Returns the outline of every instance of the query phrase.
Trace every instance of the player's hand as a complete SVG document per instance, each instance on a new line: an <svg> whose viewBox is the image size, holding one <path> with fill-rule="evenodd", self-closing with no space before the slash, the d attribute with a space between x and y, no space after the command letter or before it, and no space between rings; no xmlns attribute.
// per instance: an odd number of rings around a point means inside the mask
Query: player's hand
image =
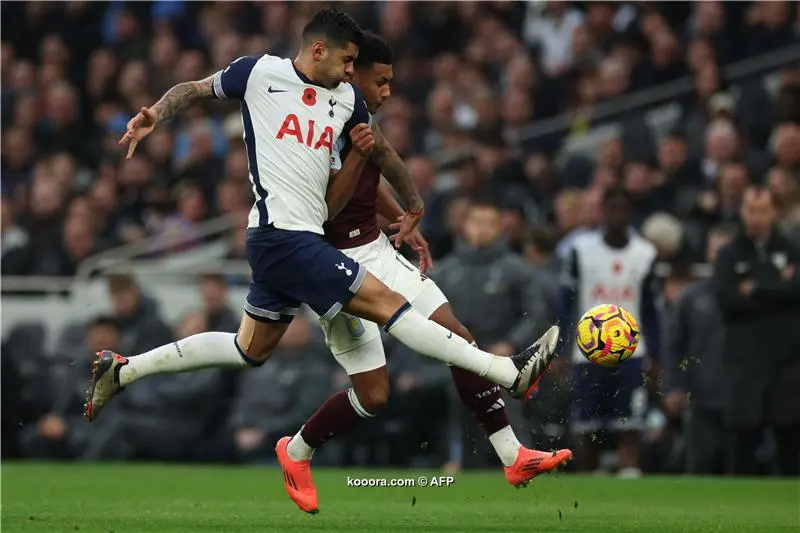
<svg viewBox="0 0 800 533"><path fill-rule="evenodd" d="M394 241L396 249L400 247L401 243L405 241L408 236L416 229L423 214L422 212L417 213L407 212L405 214L398 217L396 222L389 225L389 229L399 230L395 237Z"/></svg>
<svg viewBox="0 0 800 533"><path fill-rule="evenodd" d="M157 123L157 119L155 114L151 108L142 107L139 113L127 123L127 131L124 136L120 139L119 144L122 145L129 144L129 148L126 156L126 160L131 158L139 142L153 131Z"/></svg>
<svg viewBox="0 0 800 533"><path fill-rule="evenodd" d="M350 130L350 135L353 147L360 156L365 159L368 159L375 144L373 132L369 125L364 123L360 123Z"/></svg>
<svg viewBox="0 0 800 533"><path fill-rule="evenodd" d="M411 247L413 251L417 253L419 258L419 269L422 274L433 268L433 262L428 243L417 227L405 239L404 241L399 238L399 233L393 235L389 237L390 241L398 248L400 243L405 242Z"/></svg>

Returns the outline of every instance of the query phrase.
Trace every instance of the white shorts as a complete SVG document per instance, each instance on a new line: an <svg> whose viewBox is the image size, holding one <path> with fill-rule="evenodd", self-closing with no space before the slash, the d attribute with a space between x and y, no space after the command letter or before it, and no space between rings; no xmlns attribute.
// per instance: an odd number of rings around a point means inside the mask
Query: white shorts
<svg viewBox="0 0 800 533"><path fill-rule="evenodd" d="M428 318L448 300L435 283L424 275L395 249L385 234L381 233L380 237L370 243L354 248L342 250L344 254L356 261L391 289L404 297L414 309ZM345 369L348 375L374 370L385 365L386 361L378 325L340 311L332 320L321 318L320 321L328 346L341 366Z"/></svg>

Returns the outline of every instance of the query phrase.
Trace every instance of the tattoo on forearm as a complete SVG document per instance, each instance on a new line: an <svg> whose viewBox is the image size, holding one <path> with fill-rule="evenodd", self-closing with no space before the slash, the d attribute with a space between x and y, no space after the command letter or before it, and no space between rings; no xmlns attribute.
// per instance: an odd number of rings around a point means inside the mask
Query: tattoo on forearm
<svg viewBox="0 0 800 533"><path fill-rule="evenodd" d="M424 203L412 184L409 172L406 166L398 154L385 140L377 129L378 137L373 155L374 161L383 175L389 183L395 190L405 204L407 210L415 212L423 211Z"/></svg>
<svg viewBox="0 0 800 533"><path fill-rule="evenodd" d="M153 107L158 123L175 115L181 111L189 107L199 100L213 97L213 76L199 81L192 81L178 84L171 88L164 95Z"/></svg>

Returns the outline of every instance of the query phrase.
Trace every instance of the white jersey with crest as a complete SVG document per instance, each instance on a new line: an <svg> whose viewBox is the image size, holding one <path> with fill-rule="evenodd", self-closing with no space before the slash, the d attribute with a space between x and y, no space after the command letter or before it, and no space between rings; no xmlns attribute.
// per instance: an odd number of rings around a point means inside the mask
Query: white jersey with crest
<svg viewBox="0 0 800 533"><path fill-rule="evenodd" d="M614 304L624 307L639 321L641 337L634 357L642 357L648 353L646 340L642 326L643 313L648 305L642 300L652 298L650 289L647 285L650 281L657 254L655 247L645 239L631 230L628 245L623 248L613 248L605 242L602 231L594 231L576 237L573 246L572 257L565 273L567 278L564 283L571 286L577 294L575 312L579 316L592 307L602 304ZM576 343L573 343L573 363L587 363L586 358L580 353Z"/></svg>
<svg viewBox="0 0 800 533"><path fill-rule="evenodd" d="M218 99L240 99L250 177L256 200L249 214L248 228L271 226L280 229L324 234L323 224L327 219L326 195L335 141L359 123L371 123L363 97L355 87L344 82L332 90L315 84L295 68L291 60L268 55L241 57L213 76L213 92Z"/></svg>

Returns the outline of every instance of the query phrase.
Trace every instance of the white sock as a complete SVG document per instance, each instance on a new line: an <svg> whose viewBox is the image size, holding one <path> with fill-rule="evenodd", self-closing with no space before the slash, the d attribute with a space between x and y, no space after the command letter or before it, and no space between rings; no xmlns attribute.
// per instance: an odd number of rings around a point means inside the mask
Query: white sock
<svg viewBox="0 0 800 533"><path fill-rule="evenodd" d="M517 458L519 450L522 446L510 425L497 431L489 436L489 440L501 461L506 468L513 465Z"/></svg>
<svg viewBox="0 0 800 533"><path fill-rule="evenodd" d="M292 461L311 460L315 449L307 444L304 440L301 434L303 428L301 427L300 429L290 441L287 446L287 453Z"/></svg>
<svg viewBox="0 0 800 533"><path fill-rule="evenodd" d="M496 356L480 350L462 338L436 323L429 320L409 306L388 328L388 333L413 350L425 355L467 370L486 378L509 389L520 374L510 358Z"/></svg>
<svg viewBox="0 0 800 533"><path fill-rule="evenodd" d="M251 366L241 355L235 343L236 334L217 332L205 332L154 349L145 353L127 358L129 363L120 369L120 384L124 387L137 380L155 374L177 373L213 367L246 367Z"/></svg>

